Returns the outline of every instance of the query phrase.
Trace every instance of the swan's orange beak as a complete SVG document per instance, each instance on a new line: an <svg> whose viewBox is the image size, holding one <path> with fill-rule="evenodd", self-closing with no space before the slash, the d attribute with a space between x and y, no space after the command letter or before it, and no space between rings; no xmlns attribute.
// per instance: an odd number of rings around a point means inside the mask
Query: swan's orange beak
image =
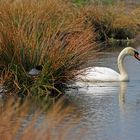
<svg viewBox="0 0 140 140"><path fill-rule="evenodd" d="M140 61L140 57L138 52L135 51L134 57Z"/></svg>

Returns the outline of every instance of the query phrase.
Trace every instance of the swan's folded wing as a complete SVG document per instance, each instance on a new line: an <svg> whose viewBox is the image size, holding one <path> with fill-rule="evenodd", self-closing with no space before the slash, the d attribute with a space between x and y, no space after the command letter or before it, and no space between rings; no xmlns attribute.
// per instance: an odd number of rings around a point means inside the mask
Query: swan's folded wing
<svg viewBox="0 0 140 140"><path fill-rule="evenodd" d="M92 67L94 68L90 68L85 71L86 72L82 74L84 75L79 75L78 77L82 79L84 81L119 81L119 73L118 73L115 71L109 68L105 67Z"/></svg>

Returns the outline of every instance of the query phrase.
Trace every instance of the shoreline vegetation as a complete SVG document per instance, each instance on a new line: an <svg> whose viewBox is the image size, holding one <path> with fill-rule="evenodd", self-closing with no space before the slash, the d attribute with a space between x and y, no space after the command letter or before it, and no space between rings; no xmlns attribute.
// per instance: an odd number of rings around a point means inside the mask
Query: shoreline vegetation
<svg viewBox="0 0 140 140"><path fill-rule="evenodd" d="M12 95L13 96L35 96L39 97L50 96L58 96L64 93L63 90L69 82L73 81L81 68L86 67L87 63L90 58L95 59L98 55L98 51L102 49L99 44L114 44L114 42L132 42L139 33L140 27L140 7L136 5L133 6L127 5L124 2L120 3L109 0L103 1L105 3L100 3L82 0L67 1L65 0L42 0L38 1L34 0L28 1L21 0L15 1L6 0L4 1L0 1L0 86L5 88L6 96ZM28 71L37 66L42 64L43 68L41 74L35 77L29 76Z"/></svg>
<svg viewBox="0 0 140 140"><path fill-rule="evenodd" d="M67 84L75 80L75 76L81 72L80 69L87 66L88 60L96 60L99 51L103 49L102 44L106 44L105 48L117 43L121 44L125 43L128 44L134 41L139 34L140 26L140 6L127 4L123 2L119 3L114 0L87 0L23 0L4 0L0 2L0 101L0 138L8 140L18 139L25 140L29 139L34 140L38 139L42 140L46 139L49 140L53 139L58 140L68 139L68 137L78 139L83 138L88 126L83 125L83 128L75 126L80 119L81 113L78 108L77 110L78 104L70 103L70 98L66 96L59 98L53 98L64 94ZM43 69L39 76L31 76L27 73L38 65L42 65ZM75 117L68 121L68 116Z"/></svg>

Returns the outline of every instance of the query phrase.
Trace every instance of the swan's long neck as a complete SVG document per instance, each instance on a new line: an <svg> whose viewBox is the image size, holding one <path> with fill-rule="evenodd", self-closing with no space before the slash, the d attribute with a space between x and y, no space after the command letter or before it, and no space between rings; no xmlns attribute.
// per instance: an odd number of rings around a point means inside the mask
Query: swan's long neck
<svg viewBox="0 0 140 140"><path fill-rule="evenodd" d="M123 51L119 54L118 59L118 68L120 72L120 80L123 81L128 81L129 79L128 80L128 75L124 65L124 59L127 54L125 51Z"/></svg>

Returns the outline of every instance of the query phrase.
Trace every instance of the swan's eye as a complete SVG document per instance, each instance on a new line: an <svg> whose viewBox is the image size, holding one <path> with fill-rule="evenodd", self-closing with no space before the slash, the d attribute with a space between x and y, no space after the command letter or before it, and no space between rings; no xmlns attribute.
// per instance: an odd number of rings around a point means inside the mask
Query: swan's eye
<svg viewBox="0 0 140 140"><path fill-rule="evenodd" d="M134 51L135 55L139 56L138 55L140 54L136 51Z"/></svg>

